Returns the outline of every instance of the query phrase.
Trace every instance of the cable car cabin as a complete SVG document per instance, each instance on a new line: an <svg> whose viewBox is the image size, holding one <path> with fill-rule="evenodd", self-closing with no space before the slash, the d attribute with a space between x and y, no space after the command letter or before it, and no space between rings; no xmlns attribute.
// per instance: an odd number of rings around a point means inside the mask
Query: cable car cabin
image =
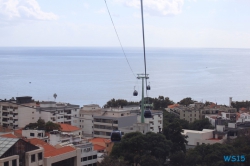
<svg viewBox="0 0 250 166"><path fill-rule="evenodd" d="M135 90L134 89L133 96L137 96L138 94L139 93Z"/></svg>
<svg viewBox="0 0 250 166"><path fill-rule="evenodd" d="M144 117L147 118L152 118L152 114L150 110L151 109L146 109L144 112Z"/></svg>
<svg viewBox="0 0 250 166"><path fill-rule="evenodd" d="M121 137L122 137L121 131L117 130L116 130L112 132L111 135L111 141L114 142L120 142L121 141Z"/></svg>
<svg viewBox="0 0 250 166"><path fill-rule="evenodd" d="M147 87L147 90L149 90L151 89L150 85L147 85L146 89Z"/></svg>

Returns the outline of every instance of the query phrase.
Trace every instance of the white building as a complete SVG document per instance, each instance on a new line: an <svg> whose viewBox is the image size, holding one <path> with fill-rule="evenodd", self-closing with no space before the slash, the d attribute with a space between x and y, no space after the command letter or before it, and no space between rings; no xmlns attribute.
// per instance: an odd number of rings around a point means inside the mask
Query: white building
<svg viewBox="0 0 250 166"><path fill-rule="evenodd" d="M110 138L111 132L114 130L121 129L119 128L131 126L137 122L137 115L134 113L130 113L132 112L128 109L118 108L114 108L102 109L96 105L87 105L89 106L84 106L80 111L80 118L79 127L82 128L83 134L95 137L108 138Z"/></svg>
<svg viewBox="0 0 250 166"><path fill-rule="evenodd" d="M0 102L0 125L4 126L2 127L7 127L12 129L21 128L25 127L27 124L37 122L38 118L39 118L35 108L36 108L36 104L32 98L33 97L27 96L23 97L16 97L16 100L13 99Z"/></svg>
<svg viewBox="0 0 250 166"><path fill-rule="evenodd" d="M223 135L219 135L215 133L215 130L207 129L203 129L202 131L190 130L186 130L184 129L182 134L186 136L188 136L187 141L188 141L187 148L189 147L190 148L196 146L196 145L207 144L223 143L227 138L227 134ZM220 132L223 132L225 130L225 126L223 126L217 125L218 129L216 129Z"/></svg>
<svg viewBox="0 0 250 166"><path fill-rule="evenodd" d="M87 140L83 140L81 136L76 134L70 133L72 134L58 131L54 131L50 132L50 144L55 146L57 149L62 147L71 146L76 147L74 148L80 149L80 157L77 159L79 160L78 163L81 163L81 166L90 165L91 165L95 166L97 162L97 151L95 151L92 143Z"/></svg>
<svg viewBox="0 0 250 166"><path fill-rule="evenodd" d="M238 119L237 118L237 122L242 122L240 123L246 122L250 122L250 114L246 113L241 113Z"/></svg>
<svg viewBox="0 0 250 166"><path fill-rule="evenodd" d="M160 131L161 131L163 127L163 112L161 111L155 110L151 110L152 116L152 118L144 118L144 122L148 124L149 124L150 131L149 129L149 131L156 133L158 133L160 129ZM139 113L137 117L137 122L141 122L141 114Z"/></svg>
<svg viewBox="0 0 250 166"><path fill-rule="evenodd" d="M78 120L79 110L79 105L74 105L67 103L58 103L51 101L47 101L49 102L40 102L37 108L38 117L42 119L46 122L50 121L54 123L64 123L69 124L75 126L79 126Z"/></svg>
<svg viewBox="0 0 250 166"><path fill-rule="evenodd" d="M27 130L23 129L22 132L22 137L24 137L28 139L33 138L37 138L42 140L46 142L48 142L49 139L48 136L45 135L45 131L43 130Z"/></svg>

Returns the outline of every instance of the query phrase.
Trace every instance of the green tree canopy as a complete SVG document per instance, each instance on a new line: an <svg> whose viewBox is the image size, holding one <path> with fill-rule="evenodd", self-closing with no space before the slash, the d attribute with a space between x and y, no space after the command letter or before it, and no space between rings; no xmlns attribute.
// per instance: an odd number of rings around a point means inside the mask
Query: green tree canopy
<svg viewBox="0 0 250 166"><path fill-rule="evenodd" d="M36 123L31 123L29 124L24 127L26 129L32 129L41 130L45 130L47 132L54 130L61 130L61 128L60 124L54 123L50 121L46 123L45 122L43 119L39 119Z"/></svg>
<svg viewBox="0 0 250 166"><path fill-rule="evenodd" d="M189 124L189 129L192 130L197 130L202 131L204 129L214 129L214 128L211 124L207 118L199 120L196 120L193 122Z"/></svg>
<svg viewBox="0 0 250 166"><path fill-rule="evenodd" d="M143 165L141 164L149 161L146 159L150 158L155 162L154 165L161 165L165 162L166 158L166 157L169 153L171 145L171 142L167 140L166 139L163 134L157 134L150 132L149 132L144 135L142 133L138 132L134 132L124 135L124 136L119 144L115 144L112 151L111 156L113 156L117 158L122 157L131 164L133 163Z"/></svg>
<svg viewBox="0 0 250 166"><path fill-rule="evenodd" d="M175 153L179 151L186 152L186 146L184 146L188 143L186 139L188 137L181 134L183 130L182 129L180 123L178 121L174 121L174 122L169 124L163 128L163 132L167 140L169 140L173 143L171 147L171 153Z"/></svg>
<svg viewBox="0 0 250 166"><path fill-rule="evenodd" d="M189 104L193 104L197 101L191 99L193 98L189 97L188 97L183 99L179 102L178 103L178 104L188 106Z"/></svg>
<svg viewBox="0 0 250 166"><path fill-rule="evenodd" d="M54 123L50 121L49 121L45 124L45 128L46 132L49 132L55 130L61 130L61 128L60 124Z"/></svg>
<svg viewBox="0 0 250 166"><path fill-rule="evenodd" d="M153 104L154 108L153 106L153 109L158 110L162 110L168 107L168 105L171 105L175 103L167 97L161 96L157 97L159 98L153 98L147 97L144 99L145 103Z"/></svg>
<svg viewBox="0 0 250 166"><path fill-rule="evenodd" d="M205 144L197 146L193 149L188 150L187 154L186 155L185 162L187 166L199 165L208 166L212 165L215 166L229 166L235 164L233 163L225 162L224 160L224 156L227 155L237 155L237 153L235 149L231 145L223 144L215 143L217 144L209 145L205 145Z"/></svg>
<svg viewBox="0 0 250 166"><path fill-rule="evenodd" d="M118 159L110 156L106 156L103 160L99 165L100 166L129 166L128 162L127 162L122 159Z"/></svg>
<svg viewBox="0 0 250 166"><path fill-rule="evenodd" d="M128 102L127 100L121 99L117 99L117 100L113 98L114 99L109 100L104 106L104 108L115 107L121 107L129 105L139 105L139 103L138 102L134 102L132 101Z"/></svg>

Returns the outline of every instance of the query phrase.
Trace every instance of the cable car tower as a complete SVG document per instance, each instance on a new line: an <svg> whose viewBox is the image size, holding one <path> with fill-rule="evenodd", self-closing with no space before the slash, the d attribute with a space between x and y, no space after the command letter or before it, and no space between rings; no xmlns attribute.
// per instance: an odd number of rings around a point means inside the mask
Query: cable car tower
<svg viewBox="0 0 250 166"><path fill-rule="evenodd" d="M144 108L145 110L144 101L144 83L145 79L149 79L148 74L138 74L137 79L142 79L142 92L141 107L141 123L144 123Z"/></svg>

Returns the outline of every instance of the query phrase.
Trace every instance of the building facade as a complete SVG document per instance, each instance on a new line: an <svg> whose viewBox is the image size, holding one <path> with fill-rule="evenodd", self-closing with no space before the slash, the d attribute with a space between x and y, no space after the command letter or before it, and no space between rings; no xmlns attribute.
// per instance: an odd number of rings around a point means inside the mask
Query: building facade
<svg viewBox="0 0 250 166"><path fill-rule="evenodd" d="M80 105L74 105L67 103L58 103L51 101L47 101L49 102L40 102L38 106L37 107L37 111L38 117L46 121L44 122L52 121L50 122L57 123L63 123L68 124L74 126L79 126L78 119Z"/></svg>
<svg viewBox="0 0 250 166"><path fill-rule="evenodd" d="M38 118L38 115L35 108L36 108L36 102L33 101L31 96L27 96L23 97L16 97L16 100L14 99L3 101L0 102L0 125L3 125L1 126L13 129L22 128L26 126L28 124L37 122Z"/></svg>

